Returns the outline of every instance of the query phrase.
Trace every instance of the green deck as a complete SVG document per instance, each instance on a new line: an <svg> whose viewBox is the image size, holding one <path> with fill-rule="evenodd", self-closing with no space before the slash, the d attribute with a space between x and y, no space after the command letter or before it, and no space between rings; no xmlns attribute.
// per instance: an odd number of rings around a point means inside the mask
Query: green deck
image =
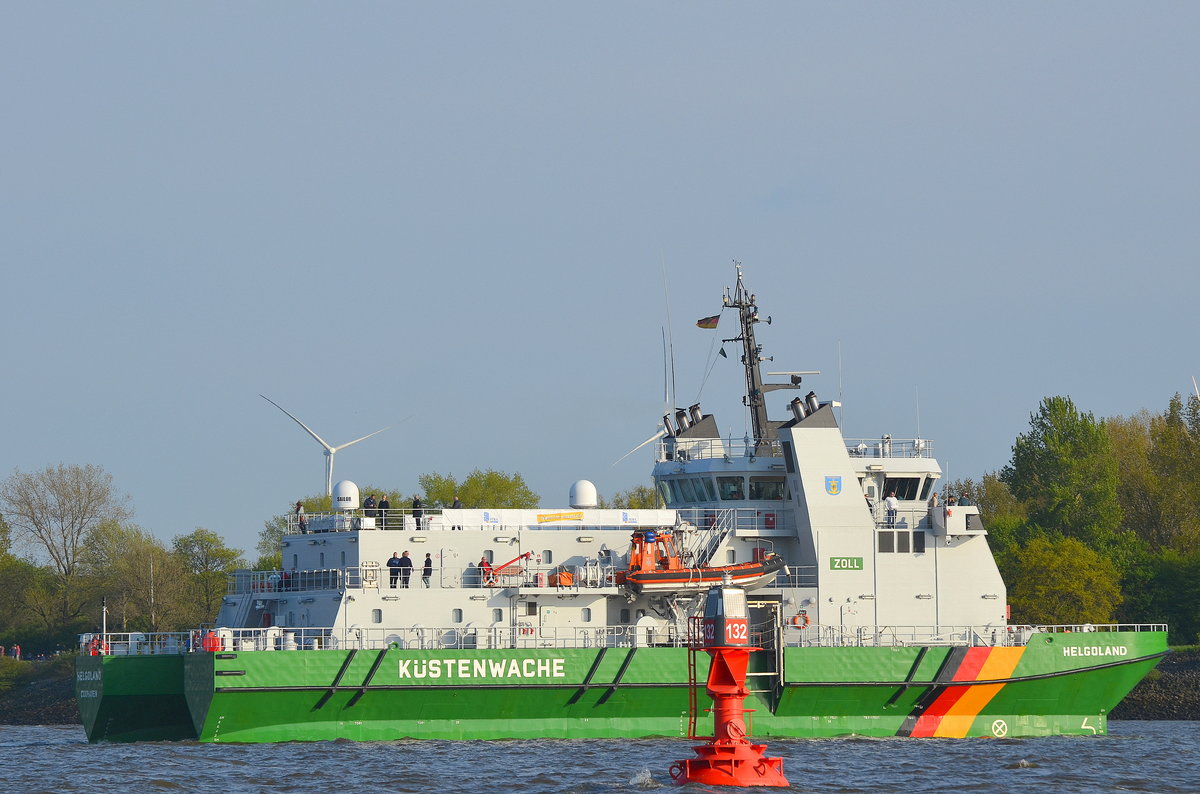
<svg viewBox="0 0 1200 794"><path fill-rule="evenodd" d="M193 739L210 742L256 742L329 740L464 739L686 736L688 721L688 651L677 648L512 650L381 650L259 651L153 656L79 657L76 691L90 741ZM781 656L765 650L754 657L747 701L754 735L771 737L1088 734L1107 732L1107 714L1166 652L1164 632L1035 635L1025 649L922 647L872 648L786 648ZM696 661L701 685L707 672L708 656L700 652ZM698 708L710 705L701 690Z"/></svg>

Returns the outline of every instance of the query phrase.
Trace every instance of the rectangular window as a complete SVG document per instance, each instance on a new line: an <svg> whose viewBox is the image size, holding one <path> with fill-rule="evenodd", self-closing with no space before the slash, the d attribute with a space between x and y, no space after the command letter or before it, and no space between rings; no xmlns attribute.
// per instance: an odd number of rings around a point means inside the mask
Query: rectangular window
<svg viewBox="0 0 1200 794"><path fill-rule="evenodd" d="M916 531L912 533L912 549L913 553L925 553L926 549L926 533L923 531Z"/></svg>
<svg viewBox="0 0 1200 794"><path fill-rule="evenodd" d="M343 568L346 566L346 552L342 551L340 554L340 563Z"/></svg>
<svg viewBox="0 0 1200 794"><path fill-rule="evenodd" d="M542 559L541 561L543 565L553 565L553 556L552 551L547 549L542 551Z"/></svg>
<svg viewBox="0 0 1200 794"><path fill-rule="evenodd" d="M658 481L657 486L660 493L663 503L669 506L674 504L668 487L664 481Z"/></svg>
<svg viewBox="0 0 1200 794"><path fill-rule="evenodd" d="M886 478L883 490L885 496L893 492L898 500L916 500L918 496L921 477L890 477Z"/></svg>
<svg viewBox="0 0 1200 794"><path fill-rule="evenodd" d="M319 555L319 563L318 568L325 569L325 555L322 551Z"/></svg>
<svg viewBox="0 0 1200 794"><path fill-rule="evenodd" d="M497 608L492 610L492 623L501 623L503 620L503 609Z"/></svg>
<svg viewBox="0 0 1200 794"><path fill-rule="evenodd" d="M488 549L484 551L483 555L487 560L490 564L494 562L494 553L492 549Z"/></svg>
<svg viewBox="0 0 1200 794"><path fill-rule="evenodd" d="M792 445L790 441L781 441L781 447L784 459L786 472L791 473L795 473L795 465L793 456Z"/></svg>
<svg viewBox="0 0 1200 794"><path fill-rule="evenodd" d="M701 501L696 495L692 478L678 480L679 487L685 502L692 502Z"/></svg>
<svg viewBox="0 0 1200 794"><path fill-rule="evenodd" d="M706 498L705 501L715 501L717 500L715 488L711 479L706 477L699 480L700 486L697 490L699 491L703 490Z"/></svg>
<svg viewBox="0 0 1200 794"><path fill-rule="evenodd" d="M457 623L463 623L463 609L457 608L452 610L452 622Z"/></svg>
<svg viewBox="0 0 1200 794"><path fill-rule="evenodd" d="M717 478L718 489L722 500L741 500L745 498L744 493L744 482L742 477L723 476Z"/></svg>
<svg viewBox="0 0 1200 794"><path fill-rule="evenodd" d="M727 564L731 565L736 564L736 550L730 548L727 552Z"/></svg>
<svg viewBox="0 0 1200 794"><path fill-rule="evenodd" d="M591 622L592 618L592 612L590 608L581 608L581 618L582 622Z"/></svg>
<svg viewBox="0 0 1200 794"><path fill-rule="evenodd" d="M891 531L880 531L878 534L878 553L893 553L895 550L895 541L894 539L895 533Z"/></svg>
<svg viewBox="0 0 1200 794"><path fill-rule="evenodd" d="M896 549L897 553L909 553L910 549L910 543L911 535L909 532L899 531L896 534Z"/></svg>
<svg viewBox="0 0 1200 794"><path fill-rule="evenodd" d="M630 621L630 609L621 609L619 615L619 622L623 624L628 624Z"/></svg>
<svg viewBox="0 0 1200 794"><path fill-rule="evenodd" d="M526 603L526 616L537 616L538 612L538 607L536 602L531 601Z"/></svg>
<svg viewBox="0 0 1200 794"><path fill-rule="evenodd" d="M382 610L377 608L371 610L371 622L377 624L382 623Z"/></svg>
<svg viewBox="0 0 1200 794"><path fill-rule="evenodd" d="M920 497L921 501L928 501L933 485L936 481L936 477L930 476L925 478Z"/></svg>
<svg viewBox="0 0 1200 794"><path fill-rule="evenodd" d="M770 477L762 477L750 476L750 500L783 500L784 479L782 476Z"/></svg>
<svg viewBox="0 0 1200 794"><path fill-rule="evenodd" d="M293 563L291 567L294 570L298 569L298 555L293 553Z"/></svg>
<svg viewBox="0 0 1200 794"><path fill-rule="evenodd" d="M679 504L685 501L680 488L678 481L674 480L667 480L668 484L671 490L672 499L674 504Z"/></svg>

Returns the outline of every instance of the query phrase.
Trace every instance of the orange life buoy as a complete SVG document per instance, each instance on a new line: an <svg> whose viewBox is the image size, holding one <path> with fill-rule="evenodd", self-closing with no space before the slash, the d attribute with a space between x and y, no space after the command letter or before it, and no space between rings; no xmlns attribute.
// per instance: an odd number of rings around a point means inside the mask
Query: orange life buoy
<svg viewBox="0 0 1200 794"><path fill-rule="evenodd" d="M799 627L806 627L811 623L807 613L801 612L791 618L791 625Z"/></svg>

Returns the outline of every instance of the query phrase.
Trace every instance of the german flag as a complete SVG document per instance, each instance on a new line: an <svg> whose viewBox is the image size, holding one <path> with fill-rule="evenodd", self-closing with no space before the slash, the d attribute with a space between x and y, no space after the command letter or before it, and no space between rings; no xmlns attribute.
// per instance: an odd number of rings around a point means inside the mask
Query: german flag
<svg viewBox="0 0 1200 794"><path fill-rule="evenodd" d="M696 322L697 327L704 329L714 329L718 326L720 315L709 316L711 317L702 318Z"/></svg>

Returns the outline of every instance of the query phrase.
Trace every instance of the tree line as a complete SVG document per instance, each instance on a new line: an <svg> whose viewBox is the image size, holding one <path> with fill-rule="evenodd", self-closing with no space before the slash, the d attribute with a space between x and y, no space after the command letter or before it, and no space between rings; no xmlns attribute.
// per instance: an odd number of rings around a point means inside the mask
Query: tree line
<svg viewBox="0 0 1200 794"><path fill-rule="evenodd" d="M1008 587L1013 622L1039 624L1063 623L1168 622L1173 643L1195 643L1200 629L1200 435L1200 399L1175 395L1161 414L1144 410L1134 415L1097 419L1092 413L1080 411L1068 396L1046 397L1031 416L1029 429L1015 439L1010 462L998 471L945 484L945 494L967 494L979 505L992 547Z"/></svg>

